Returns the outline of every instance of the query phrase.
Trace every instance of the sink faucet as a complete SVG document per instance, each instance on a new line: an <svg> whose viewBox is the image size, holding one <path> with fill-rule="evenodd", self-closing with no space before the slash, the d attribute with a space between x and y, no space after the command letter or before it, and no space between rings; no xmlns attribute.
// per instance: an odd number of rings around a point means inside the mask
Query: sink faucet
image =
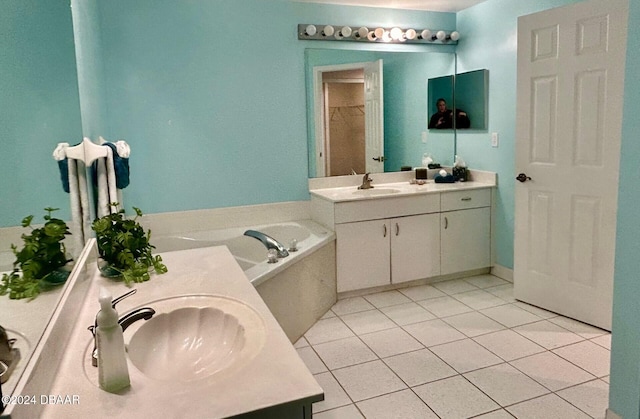
<svg viewBox="0 0 640 419"><path fill-rule="evenodd" d="M366 173L363 177L363 179L362 184L357 188L360 189L370 189L375 187L370 183L374 180L369 177L370 173Z"/></svg>
<svg viewBox="0 0 640 419"><path fill-rule="evenodd" d="M261 241L267 249L275 249L277 252L279 258L283 258L289 256L289 254L286 248L276 240L264 233L258 231L252 230L248 230L244 232L244 236L249 236Z"/></svg>
<svg viewBox="0 0 640 419"><path fill-rule="evenodd" d="M135 310L121 317L118 322L124 332L127 328L137 321L142 319L147 320L151 319L156 311L148 307L143 307ZM92 351L92 366L97 367L98 361L98 353L96 341L97 317L93 325L88 327L88 330L92 333L94 340L94 347ZM111 304L115 308L116 304L123 299L135 293L137 291L134 289L123 295L114 299Z"/></svg>

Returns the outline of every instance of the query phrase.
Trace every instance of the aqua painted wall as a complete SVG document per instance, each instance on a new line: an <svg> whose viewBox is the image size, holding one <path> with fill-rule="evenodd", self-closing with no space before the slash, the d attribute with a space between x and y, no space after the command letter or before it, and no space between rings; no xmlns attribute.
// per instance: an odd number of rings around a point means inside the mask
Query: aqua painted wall
<svg viewBox="0 0 640 419"><path fill-rule="evenodd" d="M297 23L321 23L383 25L387 24L414 25L446 21L449 30L455 25L455 14L415 12L355 7L324 6L283 1L242 0L230 1L183 1L178 8L175 1L116 1L99 2L108 125L106 137L112 139L125 138L131 145L132 184L125 191L125 206L136 205L149 213L303 200L309 200L307 181L308 168L304 48L348 47L334 42L298 41Z"/></svg>
<svg viewBox="0 0 640 419"><path fill-rule="evenodd" d="M509 268L513 268L514 215L515 207L514 180L516 173L515 160L516 107L517 43L517 17L576 2L580 0L549 0L529 1L489 0L478 5L457 13L457 29L463 35L457 46L458 62L458 72L462 72L483 69L489 69L489 123L487 132L466 133L458 130L457 141L457 152L466 162L472 168L497 172L499 185L496 203L496 263ZM500 142L498 148L492 148L490 140L492 131L499 133Z"/></svg>
<svg viewBox="0 0 640 419"><path fill-rule="evenodd" d="M618 201L613 319L610 389L610 408L624 418L640 418L640 305L638 301L640 297L640 223L638 217L640 205L640 142L637 137L640 130L640 120L638 116L640 109L640 70L640 5L638 1L630 0L629 10L623 122Z"/></svg>
<svg viewBox="0 0 640 419"><path fill-rule="evenodd" d="M32 214L42 223L43 208L49 206L62 208L56 215L65 219L69 219L68 196L62 191L57 164L51 156L57 142L73 142L81 137L81 126L71 13L68 1L64 0L3 0L0 4L0 226L17 226L26 215Z"/></svg>

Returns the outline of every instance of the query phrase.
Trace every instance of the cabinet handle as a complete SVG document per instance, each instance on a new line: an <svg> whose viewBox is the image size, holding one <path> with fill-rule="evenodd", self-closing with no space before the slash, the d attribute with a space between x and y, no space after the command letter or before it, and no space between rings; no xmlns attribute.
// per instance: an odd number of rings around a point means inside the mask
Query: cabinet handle
<svg viewBox="0 0 640 419"><path fill-rule="evenodd" d="M470 201L473 199L470 197L465 197L460 199L462 200L460 201Z"/></svg>
<svg viewBox="0 0 640 419"><path fill-rule="evenodd" d="M383 226L383 232L384 230L383 237L385 237L386 239L387 233L387 227L385 223Z"/></svg>
<svg viewBox="0 0 640 419"><path fill-rule="evenodd" d="M445 224L444 229L447 229L448 227L448 219L445 215L444 221L445 219Z"/></svg>
<svg viewBox="0 0 640 419"><path fill-rule="evenodd" d="M399 225L398 223L394 224L396 225L396 236L400 235L399 234Z"/></svg>

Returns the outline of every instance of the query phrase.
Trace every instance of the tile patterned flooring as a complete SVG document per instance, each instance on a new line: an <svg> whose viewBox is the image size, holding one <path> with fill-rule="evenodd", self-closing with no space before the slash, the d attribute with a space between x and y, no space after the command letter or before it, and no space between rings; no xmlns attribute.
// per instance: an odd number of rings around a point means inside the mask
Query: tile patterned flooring
<svg viewBox="0 0 640 419"><path fill-rule="evenodd" d="M325 392L325 401L313 404L314 419L391 418L481 418L485 419L540 418L546 419L603 418L608 402L608 380L611 337L608 332L517 301L513 297L513 285L494 276L482 275L468 278L395 290L340 300L295 344L296 349Z"/></svg>

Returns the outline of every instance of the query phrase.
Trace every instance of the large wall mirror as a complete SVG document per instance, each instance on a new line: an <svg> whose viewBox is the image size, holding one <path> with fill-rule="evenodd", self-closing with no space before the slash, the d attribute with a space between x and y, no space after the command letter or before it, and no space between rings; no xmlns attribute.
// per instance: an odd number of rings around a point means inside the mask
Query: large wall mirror
<svg viewBox="0 0 640 419"><path fill-rule="evenodd" d="M455 153L455 138L453 130L444 130L440 132L428 131L429 106L428 79L456 74L456 55L450 52L390 52L334 49L305 49L309 166L309 177L341 175L371 171L400 171L403 166L420 167L423 153L430 153L436 162L451 166ZM381 110L378 127L382 127L383 144L378 154L365 158L368 145L375 148L376 144L365 144L365 129L366 119L375 119L377 110ZM374 67L381 59L382 75L366 75L368 63ZM376 106L375 98L365 98L365 92L374 91L379 82L381 103ZM370 170L369 161L378 156L385 156L379 170Z"/></svg>

